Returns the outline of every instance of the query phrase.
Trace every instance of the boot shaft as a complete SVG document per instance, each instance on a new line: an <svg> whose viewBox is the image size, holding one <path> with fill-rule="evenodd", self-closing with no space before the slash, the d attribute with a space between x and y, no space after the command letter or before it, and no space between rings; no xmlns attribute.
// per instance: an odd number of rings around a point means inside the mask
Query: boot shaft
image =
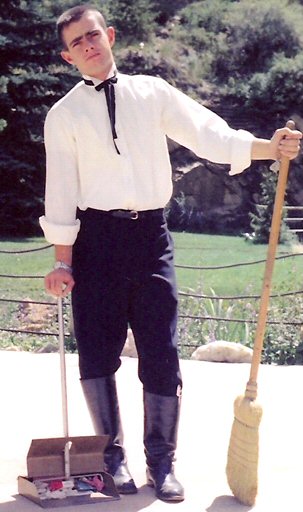
<svg viewBox="0 0 303 512"><path fill-rule="evenodd" d="M123 460L124 456L123 451L123 434L116 385L115 375L105 377L101 378L81 380L82 388L96 434L99 435L109 435L109 441L105 451L105 457L110 453L112 458Z"/></svg>
<svg viewBox="0 0 303 512"><path fill-rule="evenodd" d="M171 467L177 445L177 437L179 421L181 400L180 396L165 396L149 393L144 391L144 441L145 453L148 467L153 467L158 465Z"/></svg>

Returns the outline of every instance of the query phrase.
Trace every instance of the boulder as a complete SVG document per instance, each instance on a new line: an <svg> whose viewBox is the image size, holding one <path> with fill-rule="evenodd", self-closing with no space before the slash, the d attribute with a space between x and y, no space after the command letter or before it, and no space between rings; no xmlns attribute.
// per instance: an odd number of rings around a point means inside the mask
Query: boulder
<svg viewBox="0 0 303 512"><path fill-rule="evenodd" d="M240 343L232 342L221 340L216 340L218 341L211 342L197 348L192 354L191 359L202 361L220 362L241 363L250 363L252 359L252 349Z"/></svg>

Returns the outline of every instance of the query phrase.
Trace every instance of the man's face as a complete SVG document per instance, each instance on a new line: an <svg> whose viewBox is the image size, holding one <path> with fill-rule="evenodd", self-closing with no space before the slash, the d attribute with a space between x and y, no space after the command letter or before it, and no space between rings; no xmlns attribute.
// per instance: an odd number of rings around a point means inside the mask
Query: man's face
<svg viewBox="0 0 303 512"><path fill-rule="evenodd" d="M72 23L63 29L63 35L66 45L66 49L61 52L62 58L67 62L76 66L82 75L88 75L102 80L106 79L113 65L114 61L111 49L115 40L115 33L113 27L103 28L101 21L97 13L93 11L89 11L84 13L80 20Z"/></svg>

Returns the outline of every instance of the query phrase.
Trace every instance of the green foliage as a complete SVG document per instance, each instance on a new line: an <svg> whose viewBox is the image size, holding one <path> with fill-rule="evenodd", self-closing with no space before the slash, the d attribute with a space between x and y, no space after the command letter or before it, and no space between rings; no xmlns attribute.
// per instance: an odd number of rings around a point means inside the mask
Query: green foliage
<svg viewBox="0 0 303 512"><path fill-rule="evenodd" d="M57 45L54 35L54 19L49 18L46 12L42 10L39 2L14 0L6 10L7 16L0 20L0 28L2 36L0 40L0 69L1 73L0 92L0 117L1 121L0 142L0 223L2 235L36 234L41 232L38 226L38 217L43 212L44 172L43 122L48 108L72 86L71 73L67 77L61 66L56 67L57 59Z"/></svg>
<svg viewBox="0 0 303 512"><path fill-rule="evenodd" d="M180 301L180 317L178 325L178 331L180 342L180 352L182 357L188 358L197 347L213 341L222 340L241 343L253 349L258 311L258 301L247 299L235 300L221 299L213 290L213 298L182 297ZM264 346L262 354L262 362L266 364L291 365L303 363L303 342L302 331L297 324L302 315L303 299L302 295L297 295L294 301L294 296L271 299L268 317L268 321L264 338ZM287 290L296 283L292 275L287 285ZM192 294L202 295L200 287L198 290L187 290ZM281 293L284 287L279 288ZM232 322L233 318L239 321Z"/></svg>
<svg viewBox="0 0 303 512"><path fill-rule="evenodd" d="M252 341L253 332L248 321L255 317L255 310L250 303L231 301L225 300L217 295L213 289L210 289L210 294L204 298L200 287L196 290L187 290L188 296L182 296L180 302L179 337L181 343L182 355L190 355L195 347L214 341L221 340L236 342L240 342L246 345L251 345ZM237 318L244 319L243 322L232 322L232 318ZM198 297L191 296L191 294Z"/></svg>
<svg viewBox="0 0 303 512"><path fill-rule="evenodd" d="M294 324L299 322L302 317L303 299L302 294L295 295L297 296L282 297L272 300L269 312L269 320L277 322L277 325L268 325L265 334L263 356L263 362L270 364L288 365L303 364L303 334L302 327ZM295 289L297 285L297 270L295 263L289 274L287 279L284 283L282 282L279 288L280 293L291 288Z"/></svg>
<svg viewBox="0 0 303 512"><path fill-rule="evenodd" d="M296 111L300 112L303 105L303 53L300 53L293 58L289 58L284 56L275 58L272 67L265 73L257 73L247 82L246 87L238 90L238 98L244 100L243 103L248 109L261 112L266 110L268 116L278 115L285 118L291 113Z"/></svg>
<svg viewBox="0 0 303 512"><path fill-rule="evenodd" d="M115 26L117 34L117 41L123 41L123 45L130 42L137 41L147 41L154 27L153 25L154 15L150 0L112 0L108 2L109 14L109 22Z"/></svg>
<svg viewBox="0 0 303 512"><path fill-rule="evenodd" d="M182 357L189 357L196 347L211 340L220 339L244 343L252 347L256 324L251 322L257 319L259 301L253 298L229 299L225 296L246 295L260 295L263 266L251 265L238 268L229 268L218 270L199 271L176 269L178 280L182 290L195 295L207 294L208 298L181 296L179 307L179 332L180 348ZM45 245L42 239L32 239L22 240L17 239L9 241L2 241L0 245L0 262L3 274L30 275L42 276L41 278L31 279L2 278L0 299L28 300L55 303L54 299L45 294L42 277L51 269L53 257L53 249L37 250ZM264 343L263 362L271 364L303 364L303 348L302 329L297 325L286 325L285 321L293 323L302 321L303 296L299 292L296 296L271 298L268 320L278 322L278 325L267 325ZM265 253L263 246L247 246L242 238L174 233L176 249L176 262L189 265L226 265L240 261L258 261ZM55 305L50 308L46 306L28 311L18 303L9 303L0 301L1 328L24 329L56 333L58 328ZM289 292L298 288L298 275L302 273L302 258L298 257L277 261L273 293ZM39 349L50 341L56 343L55 337L0 332L0 348L15 348L32 351ZM66 331L72 332L69 307L65 313ZM72 335L66 339L67 350L75 351L75 341ZM218 317L210 320L182 318L182 315ZM21 250L30 251L31 248L36 251L22 254L15 252ZM181 271L186 273L186 279L181 279ZM231 319L243 319L243 322L232 322ZM35 326L33 320L39 321ZM193 273L196 277L191 281Z"/></svg>
<svg viewBox="0 0 303 512"><path fill-rule="evenodd" d="M264 3L257 0L244 0L237 2L214 0L206 0L202 2L196 2L181 11L181 26L178 33L182 40L192 46L199 52L203 52L202 56L210 65L204 70L211 74L214 79L220 83L225 84L228 78L237 79L250 76L257 72L264 72L272 63L276 55L283 53L288 58L294 57L298 52L302 51L302 20L303 12L301 7L297 5L288 6L286 1L278 3L274 0Z"/></svg>
<svg viewBox="0 0 303 512"><path fill-rule="evenodd" d="M109 22L117 28L117 44L115 52L119 69L124 72L154 74L161 76L200 101L234 106L234 113L246 113L251 119L254 132L267 137L278 124L284 123L289 114L302 111L303 95L302 77L303 61L302 35L303 31L303 12L302 1L270 0L265 3L258 0L206 0L194 2L190 0L102 0L88 1L102 10ZM61 62L55 31L55 20L62 11L75 5L73 0L13 0L9 2L0 0L2 16L0 20L0 233L13 235L41 233L37 220L43 209L45 162L43 142L43 123L47 111L53 103L67 92L78 79L78 73ZM193 229L233 229L232 219L225 219L224 226L215 218L208 219L200 212L188 212ZM138 43L145 42L144 49L138 49Z"/></svg>
<svg viewBox="0 0 303 512"><path fill-rule="evenodd" d="M294 57L302 48L302 40L299 26L296 22L296 13L302 17L302 9L298 12L294 6L288 7L286 3L273 1L264 3L257 1L246 0L241 2L234 3L225 18L226 28L225 51L223 48L214 63L214 72L217 78L223 82L231 76L240 78L250 76L256 72L260 72L268 70L276 55L282 53L289 58Z"/></svg>
<svg viewBox="0 0 303 512"><path fill-rule="evenodd" d="M250 213L251 223L251 227L253 231L253 243L268 243L273 212L278 175L264 167L262 172L261 191L257 204L255 204L255 212ZM289 242L291 238L291 234L284 220L285 216L283 212L279 240L280 243L285 243Z"/></svg>
<svg viewBox="0 0 303 512"><path fill-rule="evenodd" d="M191 4L195 0L152 0L152 6L153 10L156 14L156 19L155 17L156 22L161 25L165 25L168 21L176 15L180 9L184 8L187 4Z"/></svg>

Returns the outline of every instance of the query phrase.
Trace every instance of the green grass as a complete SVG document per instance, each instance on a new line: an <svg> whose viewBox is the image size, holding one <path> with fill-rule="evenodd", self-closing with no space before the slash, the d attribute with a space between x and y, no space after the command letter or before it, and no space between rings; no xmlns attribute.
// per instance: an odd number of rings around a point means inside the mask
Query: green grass
<svg viewBox="0 0 303 512"><path fill-rule="evenodd" d="M200 234L174 233L173 236L175 244L175 265L201 266L206 267L232 265L236 263L251 262L266 259L267 251L267 245L255 245L248 242L242 237L226 236L217 236ZM262 284L265 263L250 265L217 270L213 269L199 270L177 269L178 285L180 289L190 288L194 289L201 288L206 294L212 289L219 295L230 295L245 294L248 290L252 293L260 293ZM303 257L298 257L277 260L275 264L272 283L273 291L278 290L287 282L295 284L300 282L297 276L302 275L303 267ZM291 253L291 247L282 245L277 248L277 257Z"/></svg>
<svg viewBox="0 0 303 512"><path fill-rule="evenodd" d="M55 302L54 298L48 296L44 290L43 276L53 267L53 248L33 252L17 253L18 251L41 248L47 245L43 238L0 240L0 260L1 274L21 276L25 275L42 276L36 279L1 278L0 299L22 300L27 299L46 302ZM267 246L251 244L241 237L180 233L173 233L175 248L175 265L200 266L206 267L221 266L266 259ZM184 291L194 291L205 294L228 295L260 295L265 263L216 270L212 269L195 270L176 268L179 290ZM180 321L179 332L183 344L196 345L210 338L236 340L252 343L254 328L253 324L215 321L204 322L185 319ZM180 301L180 312L186 315L244 318L256 318L258 301L251 300L232 301L208 299L204 300L183 297ZM303 270L303 258L299 256L276 261L274 269L272 292L291 291L302 288L300 276ZM284 340L278 341L277 331L269 331L267 337L271 345L267 357L268 361L282 360L288 352L291 342L295 344L291 351L292 359L300 339L299 327L291 329L285 324L283 333L280 327L278 331ZM28 350L38 348L50 340L56 342L56 337L4 333L0 331L0 347L16 346ZM0 328L29 329L20 304L0 301ZM301 297L297 296L285 302L272 303L270 315L274 320L289 320L291 316L295 322L301 318ZM37 330L52 332L57 331L56 316L56 308L52 308L52 313ZM278 247L277 256L291 253L291 247L282 245ZM187 356L193 351L188 348L188 354L183 351L183 356ZM272 358L273 347L276 352L275 359ZM75 346L71 339L71 349ZM281 342L285 346L281 352ZM1 251L11 251L5 254Z"/></svg>
<svg viewBox="0 0 303 512"><path fill-rule="evenodd" d="M42 276L42 279L31 279L1 278L1 297L12 298L25 298L28 296L33 299L50 300L50 297L45 294L43 284L43 277L53 265L53 249L51 248L40 251L20 254L13 254L14 252L35 249L48 245L43 238L29 238L27 239L15 239L11 241L0 241L0 262L1 274L10 275L33 275ZM1 251L9 251L13 253L1 253Z"/></svg>
<svg viewBox="0 0 303 512"><path fill-rule="evenodd" d="M200 266L221 266L266 259L267 245L254 245L246 241L242 237L181 233L172 233L175 245L175 265ZM206 294L212 288L219 295L246 294L248 289L252 292L260 293L265 263L260 263L255 265L235 267L219 270L211 269L203 270L177 269L178 286L181 290L202 288ZM37 275L44 276L51 268L53 264L53 248L40 251L20 254L3 254L1 251L17 251L40 248L48 245L43 238L31 238L8 241L0 241L0 261L1 274L26 275ZM22 298L29 297L33 299L50 300L44 291L43 279L7 279L1 278L1 297L12 298ZM298 257L276 260L273 278L273 290L280 289L282 283L298 281L298 287L300 282L298 278L303 273L303 258ZM277 256L292 252L290 247L282 245L277 248Z"/></svg>

